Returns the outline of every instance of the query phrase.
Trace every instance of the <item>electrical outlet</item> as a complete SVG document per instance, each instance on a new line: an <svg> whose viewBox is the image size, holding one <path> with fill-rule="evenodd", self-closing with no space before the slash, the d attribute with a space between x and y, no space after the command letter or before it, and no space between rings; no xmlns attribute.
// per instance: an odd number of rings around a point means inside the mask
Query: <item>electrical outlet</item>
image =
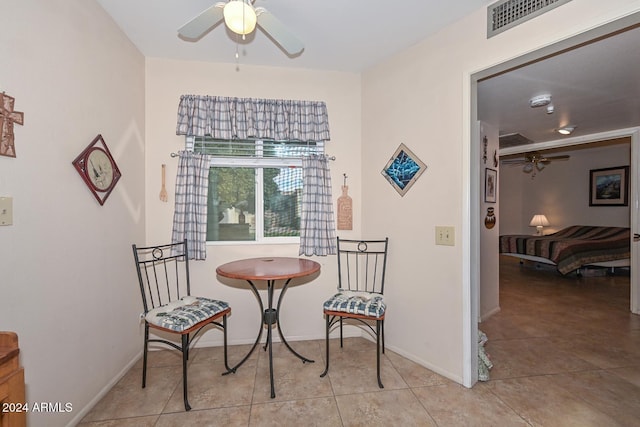
<svg viewBox="0 0 640 427"><path fill-rule="evenodd" d="M436 226L435 230L436 232L435 240L436 245L440 245L455 246L455 228L451 226Z"/></svg>

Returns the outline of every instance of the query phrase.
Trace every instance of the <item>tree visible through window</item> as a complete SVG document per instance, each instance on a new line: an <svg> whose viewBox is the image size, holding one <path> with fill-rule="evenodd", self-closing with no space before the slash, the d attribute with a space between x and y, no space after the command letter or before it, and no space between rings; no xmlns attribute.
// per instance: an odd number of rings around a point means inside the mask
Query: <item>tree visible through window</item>
<svg viewBox="0 0 640 427"><path fill-rule="evenodd" d="M194 151L213 155L209 175L207 241L217 242L230 241L297 241L300 234L301 201L303 185L301 159L304 154L320 153L324 151L322 143L315 143L259 141L222 141L200 138L195 140L187 138L187 149L190 144Z"/></svg>

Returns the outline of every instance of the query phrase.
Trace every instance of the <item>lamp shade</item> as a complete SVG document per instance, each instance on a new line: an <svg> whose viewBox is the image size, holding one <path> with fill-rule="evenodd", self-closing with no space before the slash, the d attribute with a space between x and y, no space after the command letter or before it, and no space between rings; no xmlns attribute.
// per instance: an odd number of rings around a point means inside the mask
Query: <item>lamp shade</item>
<svg viewBox="0 0 640 427"><path fill-rule="evenodd" d="M551 225L550 224L545 215L541 214L535 214L531 220L529 226L535 226L537 231L537 235L542 236L543 236L543 227Z"/></svg>
<svg viewBox="0 0 640 427"><path fill-rule="evenodd" d="M541 214L535 214L530 222L529 226L537 226L535 227L542 226L549 226L550 224L545 215Z"/></svg>
<svg viewBox="0 0 640 427"><path fill-rule="evenodd" d="M224 6L223 13L224 19L226 24L230 30L237 34L244 35L253 32L256 26L257 18L254 8L243 0L231 0Z"/></svg>

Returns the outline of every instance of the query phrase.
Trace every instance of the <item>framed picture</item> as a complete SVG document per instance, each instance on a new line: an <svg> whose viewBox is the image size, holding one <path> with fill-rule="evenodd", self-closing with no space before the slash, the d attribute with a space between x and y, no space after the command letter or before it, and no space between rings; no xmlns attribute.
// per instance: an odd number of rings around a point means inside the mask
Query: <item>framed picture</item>
<svg viewBox="0 0 640 427"><path fill-rule="evenodd" d="M496 203L497 199L497 171L493 169L485 168L485 194L484 201L488 203Z"/></svg>
<svg viewBox="0 0 640 427"><path fill-rule="evenodd" d="M590 170L589 206L628 206L629 165L616 167Z"/></svg>
<svg viewBox="0 0 640 427"><path fill-rule="evenodd" d="M427 167L416 155L403 144L400 144L381 172L382 174L397 192L402 196L406 193L417 180Z"/></svg>

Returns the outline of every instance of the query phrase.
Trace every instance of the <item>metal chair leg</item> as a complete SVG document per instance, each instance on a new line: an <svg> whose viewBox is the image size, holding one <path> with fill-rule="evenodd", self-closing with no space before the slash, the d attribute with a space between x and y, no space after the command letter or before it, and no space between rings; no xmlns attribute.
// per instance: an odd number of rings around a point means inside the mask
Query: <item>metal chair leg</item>
<svg viewBox="0 0 640 427"><path fill-rule="evenodd" d="M340 330L340 347L343 348L343 318L341 317L339 318Z"/></svg>
<svg viewBox="0 0 640 427"><path fill-rule="evenodd" d="M324 372L320 375L321 378L325 376L328 372L329 366L329 336L330 320L330 316L327 314L325 314L326 322L326 331L325 346L326 350L325 361L326 361L325 368Z"/></svg>
<svg viewBox="0 0 640 427"><path fill-rule="evenodd" d="M145 322L144 344L143 357L143 361L142 384L142 388L146 388L146 373L147 369L148 349L149 327Z"/></svg>
<svg viewBox="0 0 640 427"><path fill-rule="evenodd" d="M381 340L381 325L382 321L377 319L376 324L376 336L377 358L377 374L378 384L380 388L384 388L384 387L381 381L380 372L380 357L381 350L380 352Z"/></svg>
<svg viewBox="0 0 640 427"><path fill-rule="evenodd" d="M224 363L227 370L227 373L232 372L232 369L228 366L228 361L227 340L227 316L226 313L223 317L223 336L224 344L223 342L224 350ZM234 374L236 372L234 371L233 371Z"/></svg>
<svg viewBox="0 0 640 427"><path fill-rule="evenodd" d="M188 386L187 381L187 371L188 349L189 343L188 334L184 334L182 337L182 352L183 358L182 356L183 366L183 396L185 411L191 410L188 400L187 395Z"/></svg>

